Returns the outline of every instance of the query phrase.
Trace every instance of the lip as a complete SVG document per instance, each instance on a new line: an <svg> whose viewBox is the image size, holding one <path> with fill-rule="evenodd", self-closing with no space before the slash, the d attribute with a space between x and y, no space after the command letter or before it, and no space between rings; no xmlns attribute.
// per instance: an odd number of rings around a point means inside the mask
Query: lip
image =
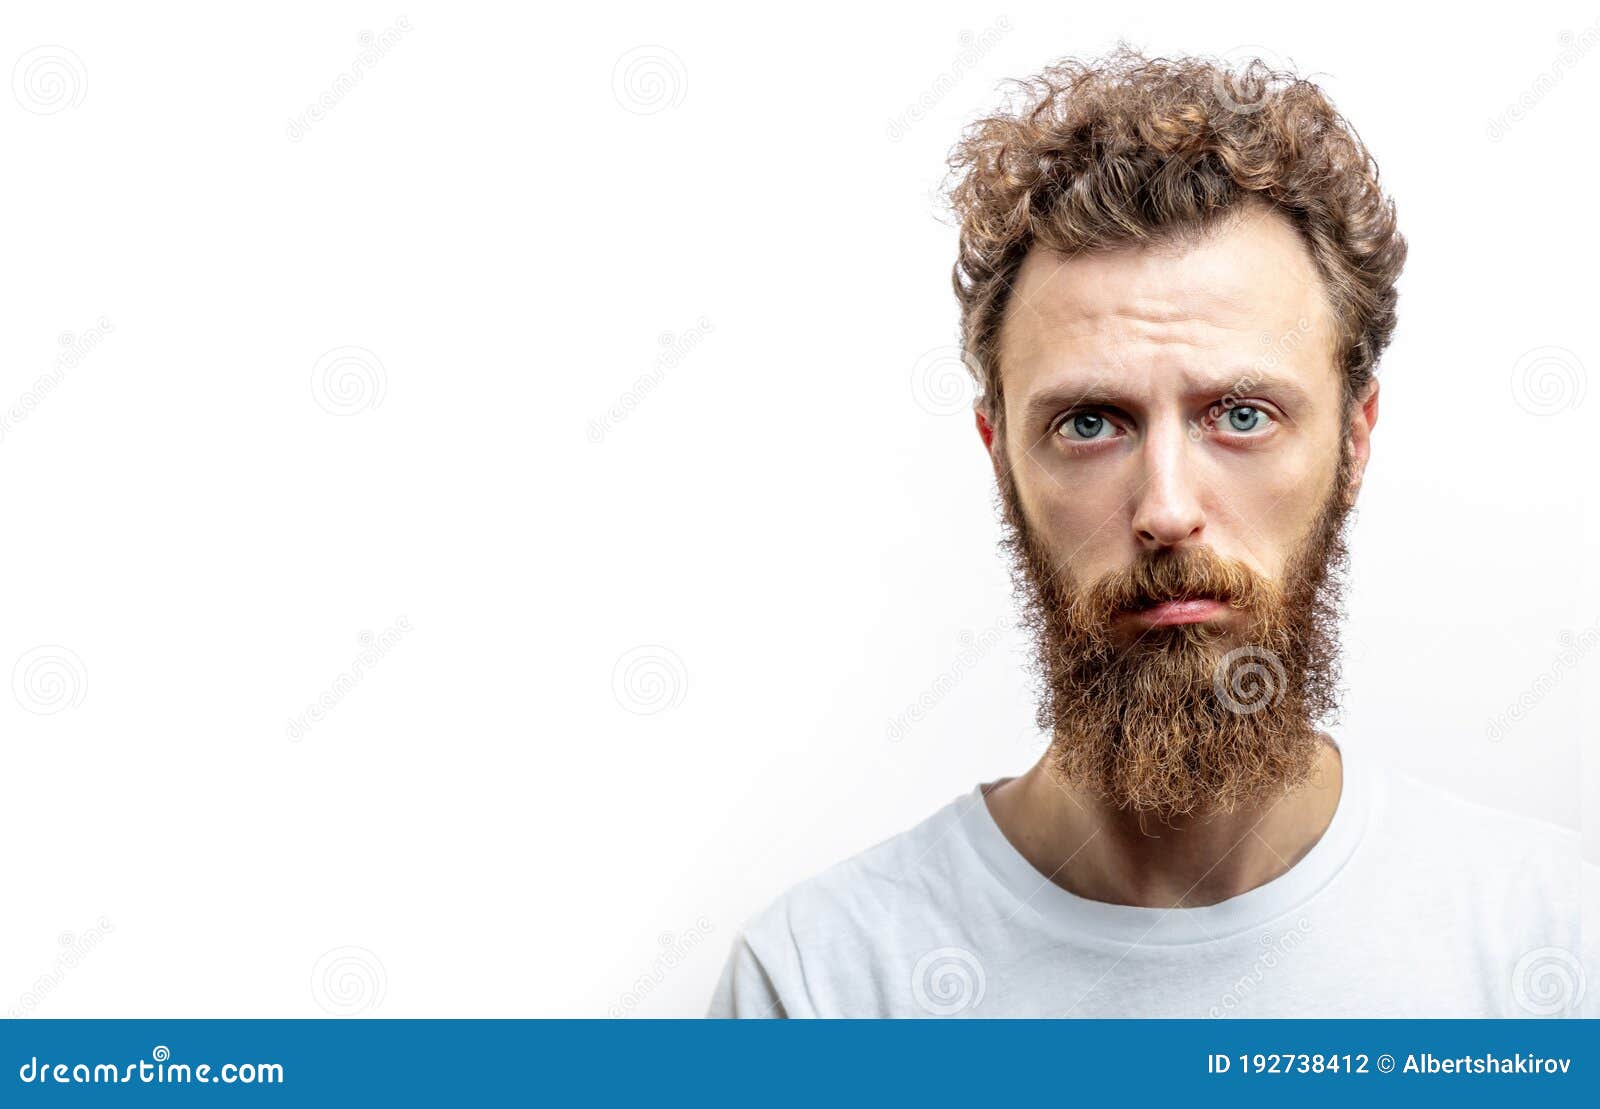
<svg viewBox="0 0 1600 1109"><path fill-rule="evenodd" d="M1219 618L1225 615L1229 609L1222 602L1212 599L1193 599L1167 602L1128 614L1136 621L1149 627L1171 626L1198 623Z"/></svg>

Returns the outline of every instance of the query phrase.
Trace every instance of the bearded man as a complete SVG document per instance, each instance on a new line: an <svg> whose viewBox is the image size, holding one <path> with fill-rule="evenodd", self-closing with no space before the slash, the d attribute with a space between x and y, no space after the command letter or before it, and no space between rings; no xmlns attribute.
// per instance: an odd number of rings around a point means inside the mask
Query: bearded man
<svg viewBox="0 0 1600 1109"><path fill-rule="evenodd" d="M961 231L955 275L965 356L979 383L975 423L997 482L1005 540L1025 621L1038 643L1039 722L1052 739L1046 755L1022 776L981 784L921 824L794 888L742 929L711 1004L712 1016L1471 1017L1575 1014L1594 1010L1578 931L1580 871L1577 836L1556 826L1467 803L1343 749L1317 727L1334 712L1345 526L1368 464L1378 411L1377 363L1396 325L1396 281L1407 251L1369 153L1317 87L1254 62L1236 72L1196 58L1150 59L1124 48L1097 62L1063 61L1024 84L1020 103L971 127L952 158Z"/></svg>

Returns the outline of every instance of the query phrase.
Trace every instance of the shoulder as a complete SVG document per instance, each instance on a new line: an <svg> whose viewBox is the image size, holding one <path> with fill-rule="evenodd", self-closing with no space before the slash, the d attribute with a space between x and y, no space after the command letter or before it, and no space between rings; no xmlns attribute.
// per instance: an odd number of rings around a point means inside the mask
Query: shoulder
<svg viewBox="0 0 1600 1109"><path fill-rule="evenodd" d="M916 903L933 897L942 880L957 867L956 857L965 842L959 826L972 805L983 803L974 791L955 799L920 822L790 887L750 920L744 929L754 944L788 942L807 947L874 928L890 917L916 911Z"/></svg>

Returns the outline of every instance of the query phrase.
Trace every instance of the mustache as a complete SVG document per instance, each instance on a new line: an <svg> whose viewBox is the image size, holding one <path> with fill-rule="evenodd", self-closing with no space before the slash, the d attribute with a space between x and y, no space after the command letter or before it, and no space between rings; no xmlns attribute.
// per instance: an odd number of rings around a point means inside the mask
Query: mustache
<svg viewBox="0 0 1600 1109"><path fill-rule="evenodd" d="M1237 608L1256 608L1267 604L1276 595L1274 584L1240 561L1224 558L1205 546L1142 552L1130 565L1105 574L1077 593L1070 603L1076 617L1094 624L1121 614L1175 601L1213 599Z"/></svg>

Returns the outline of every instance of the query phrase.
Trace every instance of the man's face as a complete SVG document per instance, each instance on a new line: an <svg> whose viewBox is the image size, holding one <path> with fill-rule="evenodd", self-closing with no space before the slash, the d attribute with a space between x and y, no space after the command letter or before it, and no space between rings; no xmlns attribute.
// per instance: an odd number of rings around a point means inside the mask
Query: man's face
<svg viewBox="0 0 1600 1109"><path fill-rule="evenodd" d="M1331 492L1341 439L1346 434L1341 379L1334 366L1332 322L1311 260L1293 227L1275 213L1255 211L1192 246L1073 257L1035 250L1023 264L1003 331L1004 453L1026 519L1070 580L1087 583L1127 566L1142 552L1198 546L1275 579ZM1117 631L1130 641L1155 621L1209 617L1226 626L1230 614L1197 610L1125 617ZM1353 461L1358 481L1366 452Z"/></svg>
<svg viewBox="0 0 1600 1109"><path fill-rule="evenodd" d="M1310 720L1330 709L1337 668L1333 640L1343 521L1364 467L1376 398L1347 409L1333 355L1333 326L1314 265L1293 228L1273 212L1249 209L1195 243L1066 258L1036 249L1021 270L1002 336L1004 419L999 437L980 414L1005 502L1009 539L1040 648L1049 701L1040 708L1060 770L1125 806L1179 813L1258 798L1305 778L1317 745Z"/></svg>

